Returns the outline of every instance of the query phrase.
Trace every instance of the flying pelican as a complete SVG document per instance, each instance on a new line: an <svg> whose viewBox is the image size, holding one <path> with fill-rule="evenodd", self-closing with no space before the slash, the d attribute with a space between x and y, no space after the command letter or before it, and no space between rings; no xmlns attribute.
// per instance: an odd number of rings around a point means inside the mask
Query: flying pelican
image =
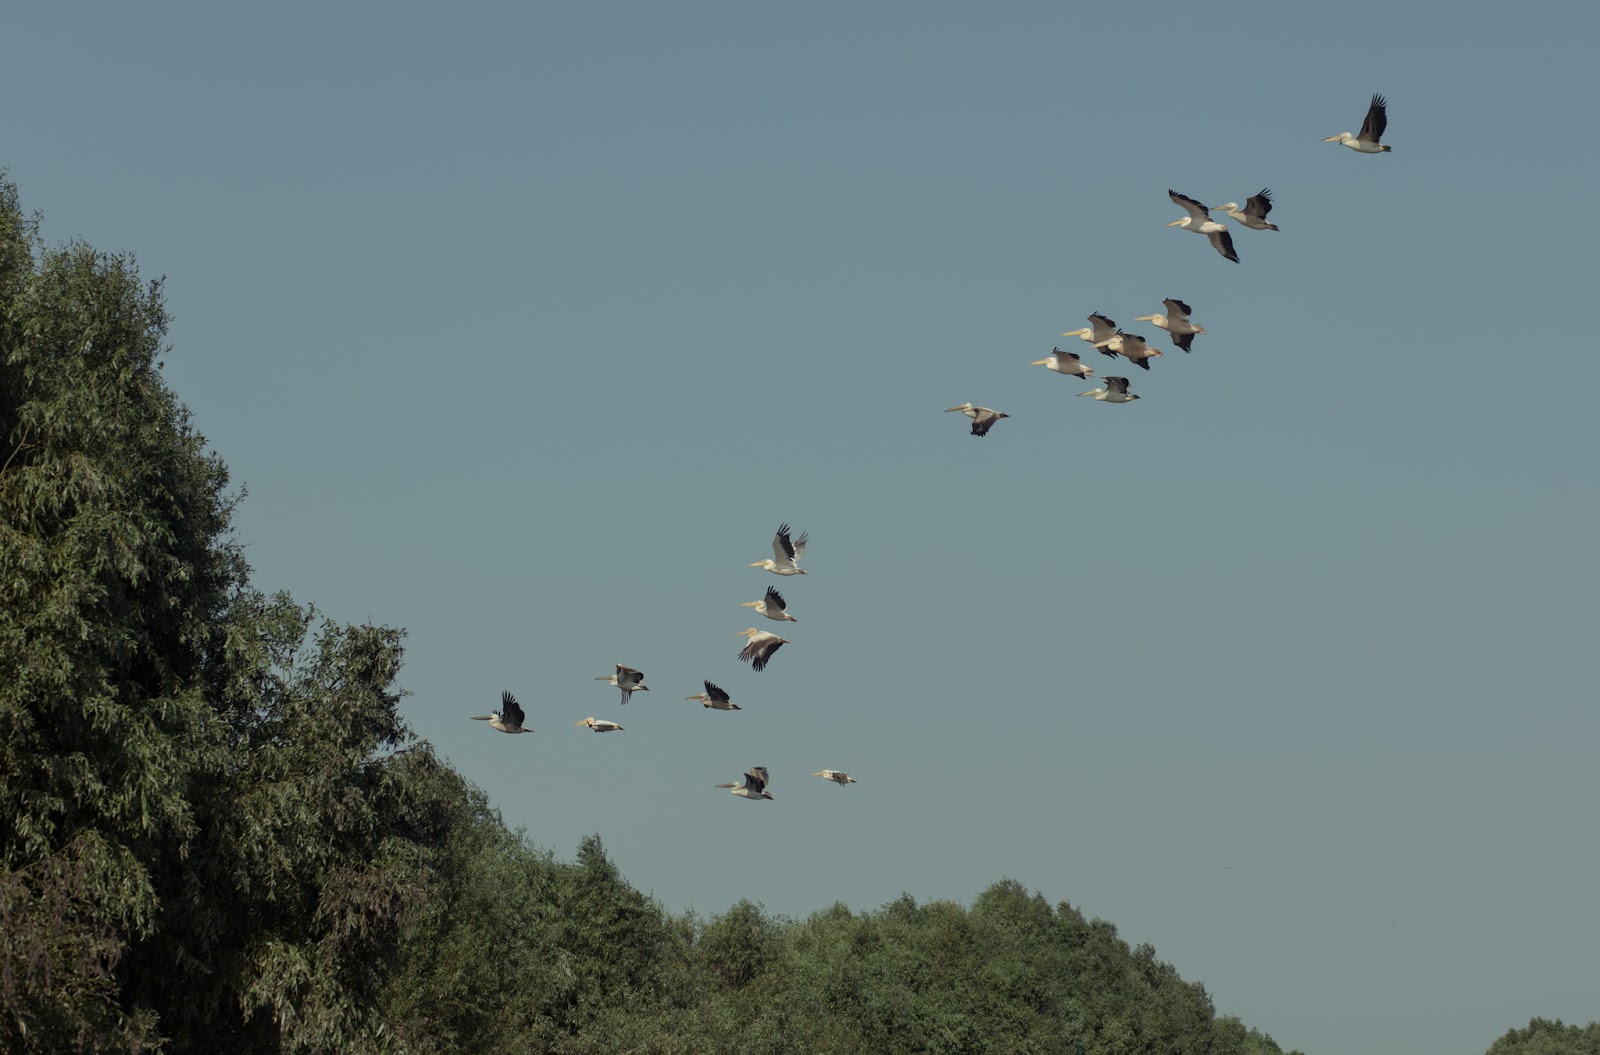
<svg viewBox="0 0 1600 1055"><path fill-rule="evenodd" d="M1081 396L1091 396L1098 401L1114 403L1125 403L1141 398L1140 395L1128 393L1129 380L1124 377L1108 377L1102 378L1106 386L1077 394Z"/></svg>
<svg viewBox="0 0 1600 1055"><path fill-rule="evenodd" d="M1225 259L1237 263L1239 259L1226 226L1209 218L1209 210L1201 203L1169 189L1169 196L1172 201L1186 210L1190 215L1165 225L1207 235L1212 245Z"/></svg>
<svg viewBox="0 0 1600 1055"><path fill-rule="evenodd" d="M509 690L502 692L502 709L484 716L475 716L471 720L487 721L490 727L504 733L513 734L527 733L536 731L524 726L525 713Z"/></svg>
<svg viewBox="0 0 1600 1055"><path fill-rule="evenodd" d="M769 780L768 772L765 767L757 766L746 771L742 786L734 783L720 783L714 787L732 789L731 794L751 800L773 799L772 795L764 789Z"/></svg>
<svg viewBox="0 0 1600 1055"><path fill-rule="evenodd" d="M1101 350L1103 354L1113 357L1118 353L1115 349L1107 351L1107 348L1119 343L1119 331L1114 321L1098 312L1087 317L1092 326L1062 333L1062 336L1075 336Z"/></svg>
<svg viewBox="0 0 1600 1055"><path fill-rule="evenodd" d="M774 574L786 576L809 573L797 567L797 562L804 554L809 538L808 533L802 533L799 538L791 541L789 526L785 523L780 525L772 543L774 558L751 563L750 567L761 567Z"/></svg>
<svg viewBox="0 0 1600 1055"><path fill-rule="evenodd" d="M626 705L634 691L651 691L642 682L644 675L638 670L618 663L616 667L616 673L611 676L602 676L594 679L607 682L621 689L621 704Z"/></svg>
<svg viewBox="0 0 1600 1055"><path fill-rule="evenodd" d="M750 662L753 670L757 672L764 670L772 655L784 644L789 643L787 639L752 627L740 632L738 636L748 636L748 642L738 655L739 660Z"/></svg>
<svg viewBox="0 0 1600 1055"><path fill-rule="evenodd" d="M586 726L595 732L625 731L623 727L614 722L590 717L572 724L580 726Z"/></svg>
<svg viewBox="0 0 1600 1055"><path fill-rule="evenodd" d="M1082 364L1080 355L1070 352L1064 352L1058 348L1053 348L1051 356L1032 362L1028 365L1043 365L1052 371L1063 375L1076 376L1087 378L1094 374L1094 370Z"/></svg>
<svg viewBox="0 0 1600 1055"><path fill-rule="evenodd" d="M842 787L848 784L860 782L854 778L843 772L829 769L825 769L810 775L822 777L838 784Z"/></svg>
<svg viewBox="0 0 1600 1055"><path fill-rule="evenodd" d="M1120 354L1134 364L1145 370L1149 370L1149 359L1162 356L1162 352L1150 348L1142 336L1133 334L1121 333L1119 349Z"/></svg>
<svg viewBox="0 0 1600 1055"><path fill-rule="evenodd" d="M786 603L775 587L769 586L766 590L764 600L740 603L742 607L754 607L758 613L772 620L779 621L799 621L794 617L786 612Z"/></svg>
<svg viewBox="0 0 1600 1055"><path fill-rule="evenodd" d="M689 696L685 699L701 701L704 708L727 710L737 710L742 708L731 701L726 691L708 681L704 681L705 693Z"/></svg>
<svg viewBox="0 0 1600 1055"><path fill-rule="evenodd" d="M1261 192L1247 200L1245 208L1241 211L1237 202L1230 202L1223 205L1212 207L1210 211L1223 210L1230 217L1245 227L1257 230L1279 231L1278 226L1265 220L1273 205L1269 189L1264 188Z"/></svg>
<svg viewBox="0 0 1600 1055"><path fill-rule="evenodd" d="M1186 353L1190 352L1194 336L1207 332L1204 327L1194 324L1189 317L1192 310L1186 303L1169 297L1163 301L1167 314L1158 313L1139 317L1137 321L1149 321L1158 327L1168 331L1175 345Z"/></svg>
<svg viewBox="0 0 1600 1055"><path fill-rule="evenodd" d="M999 420L1010 417L1011 415L983 407L976 406L968 402L948 409L944 412L961 412L972 419L971 435L978 437L985 436Z"/></svg>
<svg viewBox="0 0 1600 1055"><path fill-rule="evenodd" d="M1323 139L1324 142L1337 142L1358 152L1373 154L1390 151L1392 147L1379 143L1387 125L1386 102L1382 94L1373 94L1366 118L1358 136L1345 132Z"/></svg>

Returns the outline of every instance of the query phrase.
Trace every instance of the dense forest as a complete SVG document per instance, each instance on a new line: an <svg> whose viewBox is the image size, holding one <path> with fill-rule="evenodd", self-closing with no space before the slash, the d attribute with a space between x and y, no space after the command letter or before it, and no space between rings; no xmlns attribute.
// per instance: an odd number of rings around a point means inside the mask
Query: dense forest
<svg viewBox="0 0 1600 1055"><path fill-rule="evenodd" d="M12 184L0 179L0 1051L23 1052L718 1053L1078 1052L1087 1055L1265 1055L1282 1050L1270 1038L1215 1010L1203 986L1183 981L1147 944L1129 948L1112 925L1001 880L967 906L902 898L873 912L833 905L803 920L777 919L745 901L708 920L669 913L623 879L594 835L565 863L508 829L482 793L411 736L399 712L402 633L390 627L336 624L295 599L256 588L229 524L238 496L160 374L167 323L160 281L142 281L133 260L81 245L47 248ZM1488 1055L1600 1054L1600 1031L1538 1021L1497 1041Z"/></svg>

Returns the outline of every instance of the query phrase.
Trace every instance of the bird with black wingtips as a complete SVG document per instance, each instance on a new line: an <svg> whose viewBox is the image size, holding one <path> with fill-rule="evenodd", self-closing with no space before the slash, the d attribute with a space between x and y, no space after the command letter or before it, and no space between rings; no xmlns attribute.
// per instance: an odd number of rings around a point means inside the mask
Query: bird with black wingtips
<svg viewBox="0 0 1600 1055"><path fill-rule="evenodd" d="M1374 154L1391 151L1391 147L1380 142L1387 126L1386 99L1380 94L1373 94L1368 112L1360 132L1354 136L1345 131L1323 139L1324 142L1336 142L1360 153Z"/></svg>
<svg viewBox="0 0 1600 1055"><path fill-rule="evenodd" d="M770 619L778 621L799 621L787 612L786 603L775 587L770 586L766 589L764 599L760 601L743 602L740 606L755 608L758 613Z"/></svg>
<svg viewBox="0 0 1600 1055"><path fill-rule="evenodd" d="M1165 314L1159 313L1138 317L1138 321L1149 321L1158 327L1168 331L1175 346L1189 354L1195 336L1206 332L1205 328L1192 322L1190 318L1192 310L1187 304L1174 298L1166 298L1163 303L1167 310Z"/></svg>
<svg viewBox="0 0 1600 1055"><path fill-rule="evenodd" d="M525 713L513 695L508 691L503 691L501 709L484 716L474 716L471 720L487 721L490 727L501 732L511 734L530 733L534 730L525 726Z"/></svg>
<svg viewBox="0 0 1600 1055"><path fill-rule="evenodd" d="M1093 375L1095 371L1082 363L1081 358L1077 353L1065 352L1055 346L1050 355L1043 359L1034 361L1028 365L1045 366L1050 370L1064 376L1075 376L1087 378Z"/></svg>
<svg viewBox="0 0 1600 1055"><path fill-rule="evenodd" d="M1098 401L1112 403L1127 403L1142 397L1128 392L1129 380L1124 377L1105 377L1103 387L1079 393L1078 396L1089 396Z"/></svg>
<svg viewBox="0 0 1600 1055"><path fill-rule="evenodd" d="M772 795L765 790L769 777L767 769L761 766L755 766L746 771L742 785L733 782L719 783L714 787L730 789L733 795L752 800L773 799Z"/></svg>
<svg viewBox="0 0 1600 1055"><path fill-rule="evenodd" d="M1108 317L1098 312L1087 316L1091 326L1061 333L1062 336L1076 336L1108 356L1115 357L1116 351L1107 349L1118 340L1120 332L1115 322Z"/></svg>
<svg viewBox="0 0 1600 1055"><path fill-rule="evenodd" d="M1010 417L1011 415L967 402L959 405L948 408L945 412L961 412L972 419L970 434L976 437L985 436L1000 420Z"/></svg>
<svg viewBox="0 0 1600 1055"><path fill-rule="evenodd" d="M1167 225L1207 236L1215 250L1225 259L1238 264L1239 258L1226 225L1210 218L1208 208L1198 201L1169 189L1169 198L1176 204L1185 209L1188 215Z"/></svg>
<svg viewBox="0 0 1600 1055"><path fill-rule="evenodd" d="M799 568L797 563L804 554L809 540L809 534L803 533L796 539L791 540L789 524L783 522L775 535L772 544L774 554L773 558L750 563L749 567L760 567L774 574L785 576L804 575L809 573Z"/></svg>
<svg viewBox="0 0 1600 1055"><path fill-rule="evenodd" d="M1276 224L1267 222L1266 217L1273 207L1273 203L1269 189L1264 188L1261 192L1247 200L1245 207L1241 210L1237 202L1229 202L1222 205L1211 207L1211 211L1221 210L1245 227L1256 230L1280 231Z"/></svg>
<svg viewBox="0 0 1600 1055"><path fill-rule="evenodd" d="M618 663L615 675L598 677L594 680L606 681L621 690L621 702L624 706L629 702L632 693L636 691L651 691L643 682L644 676L641 671Z"/></svg>
<svg viewBox="0 0 1600 1055"><path fill-rule="evenodd" d="M744 631L739 632L739 636L748 636L748 642L738 655L739 660L751 663L752 670L758 672L764 670L774 653L785 644L790 643L787 639L752 627Z"/></svg>
<svg viewBox="0 0 1600 1055"><path fill-rule="evenodd" d="M686 697L687 700L693 700L701 702L704 708L722 710L739 710L743 708L732 702L727 692L708 680L703 681L705 692Z"/></svg>

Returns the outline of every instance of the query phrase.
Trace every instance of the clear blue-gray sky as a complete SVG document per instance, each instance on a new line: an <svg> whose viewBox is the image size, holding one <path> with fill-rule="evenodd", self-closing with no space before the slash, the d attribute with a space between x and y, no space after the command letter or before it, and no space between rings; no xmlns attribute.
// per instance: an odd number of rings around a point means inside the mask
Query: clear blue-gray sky
<svg viewBox="0 0 1600 1055"><path fill-rule="evenodd" d="M1596 8L1574 3L1354 4L273 4L21 4L7 7L0 81L0 158L50 238L136 252L175 312L167 376L249 495L237 523L262 588L286 588L335 617L407 628L407 718L537 843L565 856L596 831L627 876L670 908L715 913L744 896L778 913L972 896L1003 875L1108 919L1209 988L1219 1007L1310 1053L1473 1054L1530 1017L1600 1018L1596 485L1593 225ZM1145 399L1122 407L1071 398L1089 386L1028 366L1098 310L1167 348L1150 373L1123 368ZM1280 234L1235 230L1239 266L1176 229L1168 187L1211 203L1273 188ZM800 622L764 674L734 660L766 585L779 584ZM781 519L812 535L807 579L781 581L755 568ZM1359 125L1374 91L1389 97L1391 155L1365 157L1319 139ZM1134 317L1181 297L1208 330L1187 357ZM502 687L518 693L538 734L507 738L465 719L494 707ZM770 767L776 801L752 805L711 788L756 763ZM943 408L969 399L1013 414L981 442ZM601 676L618 660L645 670L651 690L623 709ZM716 714L684 700L708 677L746 707ZM624 721L627 733L600 737L569 724L590 715ZM806 775L826 766L861 778L845 790Z"/></svg>

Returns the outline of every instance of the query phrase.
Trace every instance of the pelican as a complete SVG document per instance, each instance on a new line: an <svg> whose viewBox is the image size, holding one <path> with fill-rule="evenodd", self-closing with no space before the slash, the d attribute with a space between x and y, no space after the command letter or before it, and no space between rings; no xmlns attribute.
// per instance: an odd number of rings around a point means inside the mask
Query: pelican
<svg viewBox="0 0 1600 1055"><path fill-rule="evenodd" d="M1120 333L1119 351L1121 355L1137 366L1147 371L1149 370L1149 359L1162 356L1162 352L1150 348L1143 337L1139 335L1124 333Z"/></svg>
<svg viewBox="0 0 1600 1055"><path fill-rule="evenodd" d="M1142 397L1128 392L1129 380L1124 377L1108 377L1103 379L1106 386L1077 394L1081 396L1091 396L1098 401L1114 403L1127 403Z"/></svg>
<svg viewBox="0 0 1600 1055"><path fill-rule="evenodd" d="M634 691L649 691L648 687L643 684L642 680L644 676L641 671L623 665L619 663L616 667L616 673L611 676L602 676L594 679L607 682L621 689L621 704L626 705Z"/></svg>
<svg viewBox="0 0 1600 1055"><path fill-rule="evenodd" d="M703 682L706 692L688 697L686 699L700 701L706 709L737 710L742 708L731 701L726 691L707 680Z"/></svg>
<svg viewBox="0 0 1600 1055"><path fill-rule="evenodd" d="M1186 210L1190 215L1165 225L1207 235L1213 246L1225 259L1237 263L1239 259L1226 226L1210 218L1208 209L1201 203L1169 189L1169 196L1172 201Z"/></svg>
<svg viewBox="0 0 1600 1055"><path fill-rule="evenodd" d="M1062 336L1075 336L1101 350L1103 354L1113 357L1118 353L1114 348L1108 352L1107 348L1119 343L1119 331L1114 321L1098 312L1087 317L1092 326L1062 333Z"/></svg>
<svg viewBox="0 0 1600 1055"><path fill-rule="evenodd" d="M750 662L753 670L757 672L764 670L771 657L783 644L791 643L786 639L753 627L740 632L738 636L748 636L748 641L737 657L742 661Z"/></svg>
<svg viewBox="0 0 1600 1055"><path fill-rule="evenodd" d="M809 573L797 567L797 562L804 554L809 538L808 534L802 533L799 538L791 541L789 526L785 523L780 525L772 543L774 558L751 563L747 566L763 568L774 574L786 576Z"/></svg>
<svg viewBox="0 0 1600 1055"><path fill-rule="evenodd" d="M471 720L487 721L490 727L504 733L513 734L528 733L536 731L523 725L526 715L510 691L503 691L501 710L482 716L475 716Z"/></svg>
<svg viewBox="0 0 1600 1055"><path fill-rule="evenodd" d="M1158 313L1139 317L1137 321L1150 321L1156 326L1168 331L1175 345L1186 353L1190 352L1194 336L1207 332L1204 327L1195 324L1190 320L1191 308L1185 303L1177 299L1169 298L1163 301L1167 314Z"/></svg>
<svg viewBox="0 0 1600 1055"><path fill-rule="evenodd" d="M1082 364L1080 355L1070 352L1064 352L1056 346L1051 355L1043 359L1032 362L1028 365L1042 365L1059 374L1087 378L1094 374L1094 370Z"/></svg>
<svg viewBox="0 0 1600 1055"><path fill-rule="evenodd" d="M579 726L586 726L595 732L625 731L623 727L614 722L590 717L572 724Z"/></svg>
<svg viewBox="0 0 1600 1055"><path fill-rule="evenodd" d="M843 772L829 769L816 772L811 775L825 778L838 784L842 787L848 784L860 782L854 778Z"/></svg>
<svg viewBox="0 0 1600 1055"><path fill-rule="evenodd" d="M765 799L772 800L773 796L764 789L769 780L768 772L765 767L757 766L746 771L742 786L734 783L720 783L714 787L732 789L731 794L748 799L757 800Z"/></svg>
<svg viewBox="0 0 1600 1055"><path fill-rule="evenodd" d="M1237 202L1230 202L1223 205L1212 207L1210 211L1223 210L1231 218L1239 222L1242 226L1257 230L1280 231L1278 226L1265 220L1273 205L1269 189L1264 188L1261 192L1247 200L1245 208L1241 211Z"/></svg>
<svg viewBox="0 0 1600 1055"><path fill-rule="evenodd" d="M799 621L794 617L786 612L786 603L775 587L769 586L766 590L764 600L740 603L742 607L753 607L760 614L772 620L779 621Z"/></svg>
<svg viewBox="0 0 1600 1055"><path fill-rule="evenodd" d="M1011 415L983 407L976 406L968 402L948 409L944 412L961 412L972 419L971 435L978 437L985 436L999 420L1010 417Z"/></svg>
<svg viewBox="0 0 1600 1055"><path fill-rule="evenodd" d="M1373 154L1390 151L1392 147L1379 143L1387 125L1386 102L1382 94L1373 94L1368 112L1359 134L1353 136L1348 131L1323 139L1324 142L1337 142L1358 152Z"/></svg>

